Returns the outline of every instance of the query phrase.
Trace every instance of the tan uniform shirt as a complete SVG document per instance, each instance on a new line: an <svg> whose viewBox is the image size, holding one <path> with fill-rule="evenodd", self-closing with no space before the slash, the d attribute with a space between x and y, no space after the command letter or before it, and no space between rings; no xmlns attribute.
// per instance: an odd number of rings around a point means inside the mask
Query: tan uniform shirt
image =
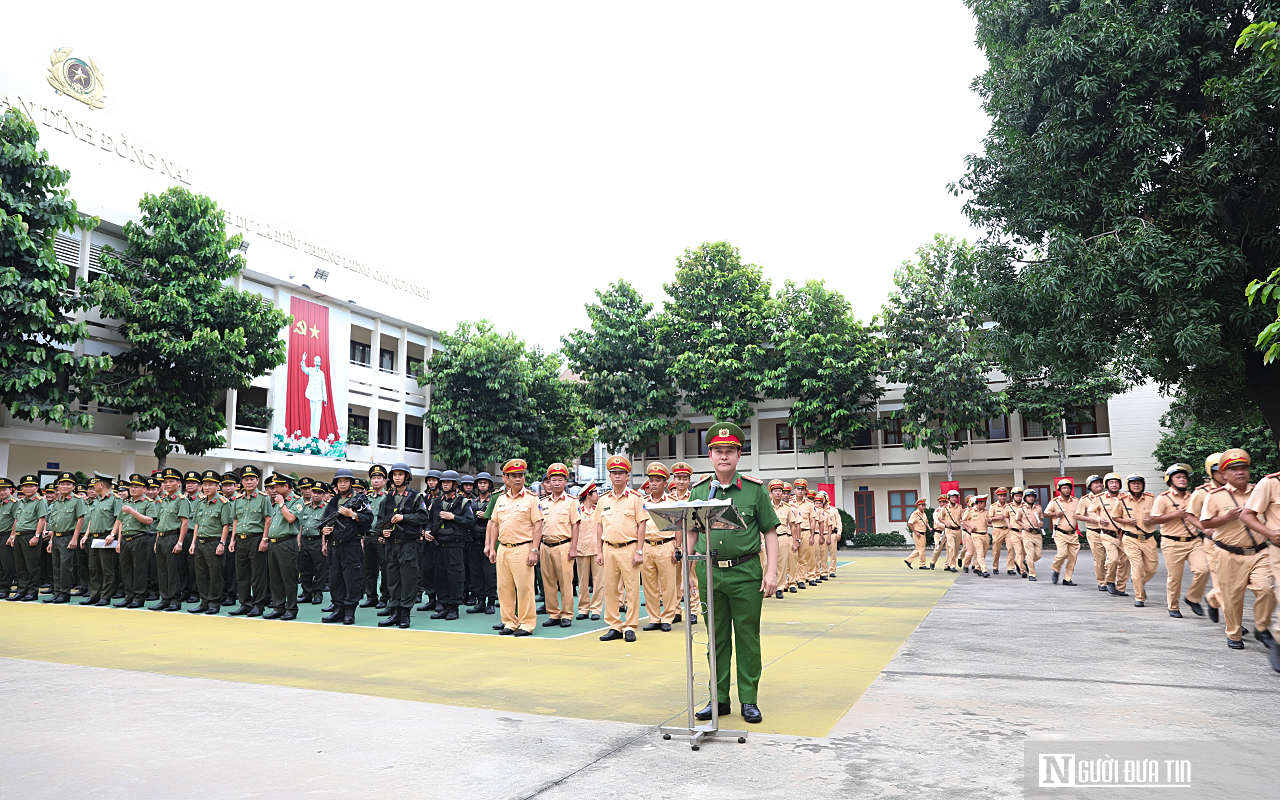
<svg viewBox="0 0 1280 800"><path fill-rule="evenodd" d="M1023 532L1032 532L1041 527L1041 523L1039 514L1035 507L1024 503L1018 510L1018 518L1019 526Z"/></svg>
<svg viewBox="0 0 1280 800"><path fill-rule="evenodd" d="M572 536L572 525L580 521L577 500L564 493L559 500L554 500L549 496L540 502L540 508L544 524L541 540L541 544L557 544L569 541Z"/></svg>
<svg viewBox="0 0 1280 800"><path fill-rule="evenodd" d="M1217 486L1211 482L1206 482L1192 491L1190 499L1188 503L1188 510L1200 519L1204 504L1209 492ZM1214 529L1206 527L1204 532L1210 539L1214 538Z"/></svg>
<svg viewBox="0 0 1280 800"><path fill-rule="evenodd" d="M1081 501L1072 496L1065 500L1059 495L1050 500L1046 513L1059 513L1063 515L1053 519L1053 530L1058 533L1070 534L1078 532L1076 516L1080 508Z"/></svg>
<svg viewBox="0 0 1280 800"><path fill-rule="evenodd" d="M1007 503L995 502L988 511L989 520L992 528L999 530L1006 530L1009 526L1009 518L1011 515L1012 507Z"/></svg>
<svg viewBox="0 0 1280 800"><path fill-rule="evenodd" d="M1201 520L1209 520L1232 508L1239 507L1247 507L1255 487L1250 483L1243 492L1238 492L1229 485L1217 488L1209 492L1204 502L1201 514ZM1223 526L1215 529L1214 539L1223 544L1236 547L1250 548L1259 546L1266 538L1249 530L1240 519L1236 518Z"/></svg>
<svg viewBox="0 0 1280 800"><path fill-rule="evenodd" d="M1151 511L1151 516L1163 516L1170 513L1188 511L1189 494L1183 494L1180 499L1174 489L1168 489L1156 496ZM1183 537L1199 535L1199 531L1182 519L1161 524L1159 528L1162 535Z"/></svg>
<svg viewBox="0 0 1280 800"><path fill-rule="evenodd" d="M576 554L580 557L597 555L598 551L597 539L594 527L591 527L589 531L580 531ZM579 520L585 520L588 525L593 525L595 506L589 510L584 506L579 506Z"/></svg>
<svg viewBox="0 0 1280 800"><path fill-rule="evenodd" d="M532 542L535 524L543 519L537 496L524 487L518 494L513 497L508 491L503 491L496 501L492 517L499 524L498 540L502 545L513 546Z"/></svg>
<svg viewBox="0 0 1280 800"><path fill-rule="evenodd" d="M1119 532L1118 518L1109 510L1115 498L1105 492L1100 494L1091 496L1087 515L1100 519L1100 523L1096 523L1096 528Z"/></svg>
<svg viewBox="0 0 1280 800"><path fill-rule="evenodd" d="M979 535L986 534L990 525L989 514L987 510L974 507L966 511L962 519L970 525L972 532Z"/></svg>
<svg viewBox="0 0 1280 800"><path fill-rule="evenodd" d="M1155 532L1155 526L1148 520L1152 514L1154 499L1150 492L1145 492L1139 497L1135 499L1131 493L1125 492L1110 501L1108 509L1116 523L1125 531L1137 534L1151 534Z"/></svg>
<svg viewBox="0 0 1280 800"><path fill-rule="evenodd" d="M1264 525L1274 530L1280 527L1280 473L1272 473L1261 479L1256 485L1245 506L1256 514Z"/></svg>
<svg viewBox="0 0 1280 800"><path fill-rule="evenodd" d="M795 522L795 512L792 506L785 501L780 504L773 504L772 507L779 520L779 534L792 534L791 523Z"/></svg>
<svg viewBox="0 0 1280 800"><path fill-rule="evenodd" d="M603 541L612 544L624 544L637 541L637 526L640 521L647 519L642 494L628 487L622 496L616 496L612 490L602 495L598 500L593 523L603 525Z"/></svg>
<svg viewBox="0 0 1280 800"><path fill-rule="evenodd" d="M835 507L829 506L827 510L828 520L828 526L827 531L829 535L834 535L840 532L841 520L839 515L839 511Z"/></svg>
<svg viewBox="0 0 1280 800"><path fill-rule="evenodd" d="M907 527L912 533L924 535L927 531L928 527L928 519L924 510L917 508L911 515L907 522Z"/></svg>
<svg viewBox="0 0 1280 800"><path fill-rule="evenodd" d="M807 500L800 503L796 503L793 508L795 515L795 520L798 524L802 533L810 531L813 526L814 503Z"/></svg>
<svg viewBox="0 0 1280 800"><path fill-rule="evenodd" d="M948 504L947 506L939 508L935 513L935 517L941 516L943 523L943 527L948 530L959 531L964 514L964 510L961 506Z"/></svg>

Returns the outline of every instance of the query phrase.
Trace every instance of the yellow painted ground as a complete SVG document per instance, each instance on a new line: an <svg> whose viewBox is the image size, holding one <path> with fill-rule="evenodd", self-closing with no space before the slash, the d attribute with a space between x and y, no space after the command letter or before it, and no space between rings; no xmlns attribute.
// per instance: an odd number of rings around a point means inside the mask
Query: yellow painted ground
<svg viewBox="0 0 1280 800"><path fill-rule="evenodd" d="M684 721L685 673L683 637L676 633L640 633L638 643L599 642L598 633L557 640L407 631L23 603L0 603L0 656L43 661L351 693L482 708L644 724ZM781 600L766 600L762 629L765 668L758 700L766 719L755 731L824 737L866 689L953 581L949 573L908 571L899 558L869 556L841 565L839 578ZM722 722L723 727L742 727L734 692L734 715ZM695 662L706 673L705 656Z"/></svg>

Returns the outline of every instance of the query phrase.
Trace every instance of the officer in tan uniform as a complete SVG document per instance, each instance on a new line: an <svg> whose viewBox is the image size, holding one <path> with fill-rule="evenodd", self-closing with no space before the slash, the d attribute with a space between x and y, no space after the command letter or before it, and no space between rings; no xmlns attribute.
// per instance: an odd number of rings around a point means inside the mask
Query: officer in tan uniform
<svg viewBox="0 0 1280 800"><path fill-rule="evenodd" d="M941 554L946 548L945 526L943 524L943 516L940 511L948 502L947 494L942 494L937 499L938 505L935 509L932 527L934 538L934 547L929 569L936 569L936 564Z"/></svg>
<svg viewBox="0 0 1280 800"><path fill-rule="evenodd" d="M678 569L676 537L674 533L664 533L646 525L646 542L644 548L644 560L641 566L641 580L650 621L642 630L668 632L679 608L676 589ZM646 472L649 479L647 503L655 504L665 502L667 498L666 491L670 471L660 461L648 465Z"/></svg>
<svg viewBox="0 0 1280 800"><path fill-rule="evenodd" d="M1202 535L1199 528L1199 522L1189 510L1190 495L1188 488L1192 469L1189 464L1172 464L1164 473L1164 479L1169 488L1156 497L1152 510L1151 522L1160 525L1160 548L1163 552L1167 572L1166 587L1167 608L1171 617L1182 618L1179 606L1184 565L1189 566L1192 572L1192 583L1185 600L1190 608L1197 609L1205 591L1209 577L1207 561L1199 541Z"/></svg>
<svg viewBox="0 0 1280 800"><path fill-rule="evenodd" d="M907 520L907 527L913 536L914 550L904 561L909 568L915 568L912 563L915 559L919 558L919 568L924 570L926 559L926 545L929 522L925 509L926 500L922 498L917 500L915 509Z"/></svg>
<svg viewBox="0 0 1280 800"><path fill-rule="evenodd" d="M1241 519L1244 510L1249 504L1254 487L1249 481L1251 460L1248 453L1236 447L1222 452L1220 470L1227 484L1209 492L1201 512L1201 520L1206 526L1214 529L1214 543L1218 550L1218 577L1222 581L1219 592L1229 648L1244 649L1242 621L1246 590L1254 592L1253 613L1256 639L1269 648L1276 646L1269 627L1277 602L1273 587L1268 550L1270 543L1269 537L1248 528Z"/></svg>
<svg viewBox="0 0 1280 800"><path fill-rule="evenodd" d="M1096 525L1106 556L1105 590L1114 596L1128 597L1128 593L1124 591L1129 577L1130 567L1127 557L1123 549L1121 529L1111 510L1119 498L1121 487L1121 479L1117 473L1112 472L1105 475L1102 480L1105 492L1091 498L1087 522Z"/></svg>
<svg viewBox="0 0 1280 800"><path fill-rule="evenodd" d="M795 558L795 536L794 509L785 496L785 482L775 479L768 484L772 507L779 520L777 531L778 541L778 588L775 593L776 599L782 599L789 581L794 582ZM761 556L762 562L766 556L762 545ZM789 590L793 592L799 591L792 585Z"/></svg>
<svg viewBox="0 0 1280 800"><path fill-rule="evenodd" d="M1044 516L1051 521L1054 541L1057 549L1052 565L1052 582L1057 585L1061 576L1063 586L1076 586L1072 579L1080 547L1079 534L1076 522L1076 516L1079 502L1074 495L1074 486L1070 478L1061 478L1056 482L1058 493L1049 503Z"/></svg>
<svg viewBox="0 0 1280 800"><path fill-rule="evenodd" d="M1016 486L1010 490L1010 500L1007 512L1007 519L1009 526L1009 534L1005 541L1009 552L1006 558L1006 574L1012 575L1017 574L1026 578L1026 569L1024 563L1024 552L1022 536L1022 519L1023 491L1022 487Z"/></svg>
<svg viewBox="0 0 1280 800"><path fill-rule="evenodd" d="M833 575L834 565L831 559L830 544L832 540L834 528L831 516L833 510L829 504L829 499L824 489L815 493L814 520L817 529L814 543L815 549L815 566L818 581L826 581Z"/></svg>
<svg viewBox="0 0 1280 800"><path fill-rule="evenodd" d="M813 560L814 551L810 541L814 527L813 513L814 505L807 497L808 484L806 479L798 478L793 483L796 500L794 510L799 532L799 547L797 551L797 570L800 577L796 584L801 590L809 586L816 586L816 570Z"/></svg>
<svg viewBox="0 0 1280 800"><path fill-rule="evenodd" d="M573 545L580 543L580 514L577 500L565 492L569 471L567 465L557 462L548 467L544 481L549 493L540 502L544 524L541 541L540 565L543 582L545 603L549 619L543 622L543 627L570 627L574 611L573 578L575 558L569 554L577 552Z"/></svg>
<svg viewBox="0 0 1280 800"><path fill-rule="evenodd" d="M990 578L990 572L986 570L986 554L990 522L986 506L987 500L987 495L979 495L974 498L973 507L967 510L962 519L962 527L969 533L971 553L970 562L972 574ZM966 572L970 570L967 566Z"/></svg>
<svg viewBox="0 0 1280 800"><path fill-rule="evenodd" d="M599 498L593 520L600 551L596 564L603 567L603 585L606 589L604 616L609 628L600 638L602 642L623 639L628 642L635 642L639 613L639 568L644 559L644 547L647 518L642 495L628 487L632 464L625 456L615 455L607 460L606 465L612 488ZM626 606L626 619L622 619L617 596L607 590L620 584L624 587L621 605Z"/></svg>
<svg viewBox="0 0 1280 800"><path fill-rule="evenodd" d="M603 607L603 569L597 564L598 544L592 520L598 498L597 485L591 481L578 494L579 508L579 536L570 545L570 554L576 566L578 586L577 620L589 619L599 620Z"/></svg>
<svg viewBox="0 0 1280 800"><path fill-rule="evenodd" d="M1008 488L1000 487L995 490L995 502L991 504L988 510L988 517L991 528L991 543L992 564L990 572L997 577L1000 573L999 565L1002 545L1008 552L1009 545L1008 541L1010 508L1008 501Z"/></svg>
<svg viewBox="0 0 1280 800"><path fill-rule="evenodd" d="M1214 530L1200 521L1200 527L1204 534L1202 544L1212 583L1211 587L1205 596L1205 603L1208 607L1207 613L1211 621L1215 623L1219 622L1220 616L1219 579L1217 573L1217 558L1219 550L1213 543ZM1207 457L1205 463L1205 472L1208 477L1206 481L1192 492L1187 509L1199 520L1206 499L1210 491L1226 484L1220 469L1221 453L1214 453ZM1200 609L1195 605L1188 603L1189 607L1199 615Z"/></svg>
<svg viewBox="0 0 1280 800"><path fill-rule="evenodd" d="M537 496L525 487L527 463L517 457L506 462L503 467L505 489L495 500L486 533L485 555L497 566L497 582L501 620L500 635L529 636L535 632L536 620L534 581L534 568L539 559L543 519Z"/></svg>
<svg viewBox="0 0 1280 800"><path fill-rule="evenodd" d="M1126 479L1128 491L1110 502L1109 511L1120 527L1123 538L1122 546L1130 565L1130 572L1135 590L1135 607L1144 607L1146 598L1145 584L1158 569L1158 558L1154 524L1150 520L1155 497L1145 490L1145 479L1139 473L1132 473Z"/></svg>
<svg viewBox="0 0 1280 800"><path fill-rule="evenodd" d="M948 501L947 505L940 507L935 513L935 518L941 515L946 541L945 546L947 553L947 559L944 567L944 571L958 572L958 560L962 555L963 546L961 521L965 510L961 505L959 491L954 489L949 491L947 495Z"/></svg>
<svg viewBox="0 0 1280 800"><path fill-rule="evenodd" d="M678 462L672 465L669 486L668 498L673 501L688 501L691 497L690 486L693 469L687 462ZM682 570L684 566L683 561L677 568L677 588L676 601L678 609L684 598L684 580ZM697 577L690 569L688 578L694 594L699 593ZM673 622L677 623L682 621L682 615L678 612ZM698 622L695 614L691 621L694 625Z"/></svg>
<svg viewBox="0 0 1280 800"><path fill-rule="evenodd" d="M1102 540L1103 536L1097 524L1092 521L1091 511L1097 498L1105 492L1101 476L1092 473L1085 481L1085 492L1079 502L1077 510L1077 519L1085 524L1085 533L1086 543L1091 553L1098 590L1103 592L1107 591L1106 569L1107 565L1106 550Z"/></svg>
<svg viewBox="0 0 1280 800"><path fill-rule="evenodd" d="M1023 501L1020 511L1020 521L1023 556L1023 564L1025 568L1024 577L1030 581L1038 580L1036 574L1036 563L1042 554L1043 541L1042 524L1038 509L1032 500L1039 494L1035 490L1028 488L1023 493Z"/></svg>
<svg viewBox="0 0 1280 800"><path fill-rule="evenodd" d="M842 536L842 529L843 521L837 508L832 504L827 506L828 522L828 562L830 566L829 578L837 578L838 558L838 549Z"/></svg>
<svg viewBox="0 0 1280 800"><path fill-rule="evenodd" d="M1265 537L1270 544L1267 550L1269 562L1276 593L1280 595L1280 525L1280 472L1269 474L1259 481L1254 490L1241 515L1241 521L1251 530ZM1280 646L1276 645L1274 639L1268 636L1266 641L1270 664L1275 671L1280 672Z"/></svg>

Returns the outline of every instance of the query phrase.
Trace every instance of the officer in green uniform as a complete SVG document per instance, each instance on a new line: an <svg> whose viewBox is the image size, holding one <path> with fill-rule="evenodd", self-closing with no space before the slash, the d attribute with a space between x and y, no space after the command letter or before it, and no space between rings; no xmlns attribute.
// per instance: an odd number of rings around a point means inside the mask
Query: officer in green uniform
<svg viewBox="0 0 1280 800"><path fill-rule="evenodd" d="M223 575L222 600L221 605L230 606L235 603L237 587L235 559L230 546L234 537L229 534L226 552L223 561ZM231 470L222 474L220 494L231 504L233 518L234 520L234 502L238 496L240 485L239 475Z"/></svg>
<svg viewBox="0 0 1280 800"><path fill-rule="evenodd" d="M38 599L41 580L40 546L45 526L48 503L39 493L39 478L35 475L24 475L19 480L20 496L15 504L13 527L7 541L14 549L15 568L17 575L17 593L9 600L34 601Z"/></svg>
<svg viewBox="0 0 1280 800"><path fill-rule="evenodd" d="M273 488L270 533L266 538L268 542L267 561L273 610L263 615L263 619L295 620L297 615L298 599L298 573L297 568L301 521L302 499L292 494L293 480L289 477L277 472L272 477L269 485Z"/></svg>
<svg viewBox="0 0 1280 800"><path fill-rule="evenodd" d="M152 521L149 527L149 531L152 541L148 549L148 588L147 601L160 600L160 586L158 576L158 557L156 551L155 539L157 535L158 514L161 489L159 478L159 471L154 471L147 481L145 491L146 498L155 504L156 514L152 515Z"/></svg>
<svg viewBox="0 0 1280 800"><path fill-rule="evenodd" d="M221 475L213 470L207 470L201 474L201 493L191 505L193 532L189 553L194 559L194 580L197 588L199 604L196 608L188 609L189 613L217 614L220 610L223 585L223 566L232 517L233 504L219 493Z"/></svg>
<svg viewBox="0 0 1280 800"><path fill-rule="evenodd" d="M86 530L81 544L88 557L88 597L81 605L108 606L116 590L117 564L118 560L112 536L118 532L120 516L123 502L111 493L112 479L108 476L97 475L94 482L95 493L87 503ZM94 547L99 542L107 546Z"/></svg>
<svg viewBox="0 0 1280 800"><path fill-rule="evenodd" d="M744 722L757 723L763 720L757 701L761 673L760 616L764 597L775 593L777 586L777 518L763 480L736 472L745 436L736 424L726 422L713 424L704 436L715 477L713 482L708 475L691 491L692 500L708 500L715 483L715 499L729 499L745 521L745 531L712 530L709 534L691 534L685 550L709 555L708 562L696 562L702 603L713 603L718 715L729 715L730 665L734 642L737 650L737 684ZM714 572L714 597L707 598L706 568L709 562ZM709 720L713 714L710 703L695 715L701 720ZM763 566L759 557L762 532L766 557Z"/></svg>
<svg viewBox="0 0 1280 800"><path fill-rule="evenodd" d="M253 465L247 465L240 471L240 480L244 490L234 502L232 532L229 547L234 554L239 606L230 615L261 616L267 600L267 576L264 534L268 534L271 523L271 501L265 492L259 491L258 484L261 478L261 471Z"/></svg>
<svg viewBox="0 0 1280 800"><path fill-rule="evenodd" d="M131 497L122 503L120 519L118 550L120 557L121 574L125 597L114 607L141 608L147 596L150 560L153 555L154 537L151 533L151 528L158 513L158 505L145 495L149 480L137 472L130 476L129 488Z"/></svg>
<svg viewBox="0 0 1280 800"><path fill-rule="evenodd" d="M84 501L74 495L76 481L73 473L63 472L57 477L55 498L48 506L45 532L46 550L53 555L53 596L48 602L56 604L69 602L74 579L75 565L75 551L79 544L79 538L87 511Z"/></svg>
<svg viewBox="0 0 1280 800"><path fill-rule="evenodd" d="M13 490L17 487L8 477L0 477L0 599L8 600L16 582L16 573L13 547L9 542L9 536L13 531L17 500L13 496Z"/></svg>
<svg viewBox="0 0 1280 800"><path fill-rule="evenodd" d="M193 537L184 549L179 564L181 579L181 594L186 602L199 602L199 598L195 575L195 542ZM183 490L193 513L202 496L202 478L200 472L192 470L183 474Z"/></svg>
<svg viewBox="0 0 1280 800"><path fill-rule="evenodd" d="M323 590L328 572L326 566L326 558L322 552L323 539L318 524L324 515L326 505L322 485L307 477L302 477L298 483L303 503L300 515L301 543L298 560L299 581L301 585L300 602L319 604L323 601Z"/></svg>
<svg viewBox="0 0 1280 800"><path fill-rule="evenodd" d="M72 596L89 596L89 574L88 551L89 543L87 536L87 518L85 525L82 529L77 546L73 551L74 569L74 588L71 593ZM73 495L86 503L86 509L90 498L88 488L85 484L77 483Z"/></svg>
<svg viewBox="0 0 1280 800"><path fill-rule="evenodd" d="M160 594L159 602L149 609L155 611L179 611L185 598L183 592L181 563L186 557L184 542L188 533L191 515L191 506L187 497L182 491L183 474L174 468L166 468L160 475L162 492L158 500L158 512L155 523L157 534L155 548Z"/></svg>
<svg viewBox="0 0 1280 800"><path fill-rule="evenodd" d="M364 600L359 605L366 608L375 606L380 609L386 609L389 596L389 582L387 572L385 547L379 537L381 535L371 530L365 534L363 554ZM375 464L369 468L369 482L373 485L367 492L367 496L375 522L379 519L382 501L386 495L385 488L387 472L383 465ZM379 580L381 576L381 589L379 589Z"/></svg>

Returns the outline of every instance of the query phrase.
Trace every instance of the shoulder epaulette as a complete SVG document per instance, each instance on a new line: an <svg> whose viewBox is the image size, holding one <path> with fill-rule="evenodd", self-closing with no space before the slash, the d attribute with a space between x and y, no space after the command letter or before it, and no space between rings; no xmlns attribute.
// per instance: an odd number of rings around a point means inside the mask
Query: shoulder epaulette
<svg viewBox="0 0 1280 800"><path fill-rule="evenodd" d="M1211 494L1217 493L1222 491L1226 491L1229 487L1224 485L1216 488L1209 489L1208 493Z"/></svg>
<svg viewBox="0 0 1280 800"><path fill-rule="evenodd" d="M1144 496L1149 497L1153 497L1152 493L1144 491Z"/></svg>
<svg viewBox="0 0 1280 800"><path fill-rule="evenodd" d="M708 480L712 477L710 473L701 476L691 485L700 485Z"/></svg>
<svg viewBox="0 0 1280 800"><path fill-rule="evenodd" d="M1170 488L1166 490L1162 492L1161 492L1159 496L1162 496L1169 495L1173 494L1175 490L1172 488Z"/></svg>
<svg viewBox="0 0 1280 800"><path fill-rule="evenodd" d="M742 478L753 483L762 485L764 483L763 479L747 474L743 474Z"/></svg>
<svg viewBox="0 0 1280 800"><path fill-rule="evenodd" d="M1262 477L1266 478L1273 478L1280 479L1280 472L1274 472L1276 473L1271 473Z"/></svg>

